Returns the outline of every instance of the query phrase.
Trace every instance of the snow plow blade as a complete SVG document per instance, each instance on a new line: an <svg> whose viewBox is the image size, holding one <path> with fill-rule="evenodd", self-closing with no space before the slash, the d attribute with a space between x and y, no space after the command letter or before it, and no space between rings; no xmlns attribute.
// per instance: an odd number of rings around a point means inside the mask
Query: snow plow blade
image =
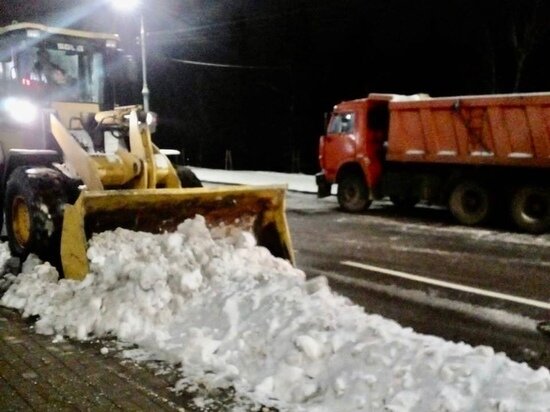
<svg viewBox="0 0 550 412"><path fill-rule="evenodd" d="M61 257L64 277L82 281L89 271L87 252L88 241L93 234L115 229L120 227L132 230L154 233L173 232L185 219L202 215L210 228L222 224L237 226L250 231L255 235L258 245L266 247L275 256L294 262L290 236L285 215L285 186L233 186L216 188L156 189L127 190L84 191L73 205L66 205L61 240Z"/></svg>

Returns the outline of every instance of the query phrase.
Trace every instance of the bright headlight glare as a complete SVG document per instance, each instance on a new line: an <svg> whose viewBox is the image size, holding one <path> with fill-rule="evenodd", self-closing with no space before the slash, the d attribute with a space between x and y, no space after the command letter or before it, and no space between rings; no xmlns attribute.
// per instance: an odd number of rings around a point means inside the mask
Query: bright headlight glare
<svg viewBox="0 0 550 412"><path fill-rule="evenodd" d="M27 37L34 38L39 38L40 36L40 31L38 30L32 29L28 29L27 32Z"/></svg>
<svg viewBox="0 0 550 412"><path fill-rule="evenodd" d="M115 0L117 1L112 1L112 6L116 9L122 11L130 11L135 9L140 5L140 1L138 0Z"/></svg>
<svg viewBox="0 0 550 412"><path fill-rule="evenodd" d="M148 126L151 133L154 133L156 130L158 122L158 118L155 112L148 112L146 116L146 123Z"/></svg>
<svg viewBox="0 0 550 412"><path fill-rule="evenodd" d="M19 98L9 98L4 101L4 107L5 111L9 114L12 119L20 123L30 123L34 121L37 117L38 113L38 108L34 104L27 100Z"/></svg>
<svg viewBox="0 0 550 412"><path fill-rule="evenodd" d="M148 112L146 115L146 124L150 126L156 126L156 125L158 122L158 116L153 112Z"/></svg>

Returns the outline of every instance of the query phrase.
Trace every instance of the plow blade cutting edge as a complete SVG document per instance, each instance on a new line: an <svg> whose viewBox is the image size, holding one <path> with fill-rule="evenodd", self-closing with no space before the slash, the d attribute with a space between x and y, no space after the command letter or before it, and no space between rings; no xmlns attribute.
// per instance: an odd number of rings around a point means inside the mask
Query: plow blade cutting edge
<svg viewBox="0 0 550 412"><path fill-rule="evenodd" d="M236 226L252 232L256 238L258 245L266 247L274 256L286 259L294 264L294 257L285 212L285 186L234 186L215 188L158 189L83 191L74 205L65 205L61 244L61 259L65 278L81 280L89 273L87 254L88 239L95 233L122 228L153 233L174 232L179 224L188 218L203 215L209 228L222 224Z"/></svg>

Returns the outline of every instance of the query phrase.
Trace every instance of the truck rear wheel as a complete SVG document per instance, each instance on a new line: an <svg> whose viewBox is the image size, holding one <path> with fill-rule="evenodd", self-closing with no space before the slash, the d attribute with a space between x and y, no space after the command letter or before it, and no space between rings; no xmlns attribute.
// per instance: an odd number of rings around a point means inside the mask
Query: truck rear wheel
<svg viewBox="0 0 550 412"><path fill-rule="evenodd" d="M461 223L465 225L476 225L484 222L489 218L491 210L491 198L488 190L481 184L475 181L467 180L456 185L452 191L449 200L449 208L453 216Z"/></svg>
<svg viewBox="0 0 550 412"><path fill-rule="evenodd" d="M7 183L5 205L6 228L10 250L13 255L25 259L29 254L33 253L57 266L59 262L59 252L64 206L67 201L67 193L61 173L49 168L40 167L36 168L18 167L11 175Z"/></svg>
<svg viewBox="0 0 550 412"><path fill-rule="evenodd" d="M536 234L546 232L550 227L550 194L548 190L541 187L531 186L518 189L514 194L511 201L510 209L512 219L517 227L523 231Z"/></svg>
<svg viewBox="0 0 550 412"><path fill-rule="evenodd" d="M337 199L341 208L348 212L359 212L365 210L370 206L371 202L369 198L369 191L362 177L355 174L348 174L341 179L338 183Z"/></svg>

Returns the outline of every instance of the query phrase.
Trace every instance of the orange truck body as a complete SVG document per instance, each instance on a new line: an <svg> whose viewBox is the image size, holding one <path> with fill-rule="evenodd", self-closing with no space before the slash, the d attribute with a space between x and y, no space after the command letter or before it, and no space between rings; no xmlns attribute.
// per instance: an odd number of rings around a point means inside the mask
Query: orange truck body
<svg viewBox="0 0 550 412"><path fill-rule="evenodd" d="M348 212L358 212L368 207L373 200L389 197L398 207L411 206L421 201L431 204L448 206L454 216L463 224L474 225L489 221L497 215L510 217L519 230L538 233L547 231L550 225L550 93L534 93L499 95L463 96L433 98L425 94L409 96L373 93L366 98L342 102L334 107L325 135L320 138L319 159L321 170L316 176L319 197L329 196L331 184L338 184L338 199L341 207Z"/></svg>

